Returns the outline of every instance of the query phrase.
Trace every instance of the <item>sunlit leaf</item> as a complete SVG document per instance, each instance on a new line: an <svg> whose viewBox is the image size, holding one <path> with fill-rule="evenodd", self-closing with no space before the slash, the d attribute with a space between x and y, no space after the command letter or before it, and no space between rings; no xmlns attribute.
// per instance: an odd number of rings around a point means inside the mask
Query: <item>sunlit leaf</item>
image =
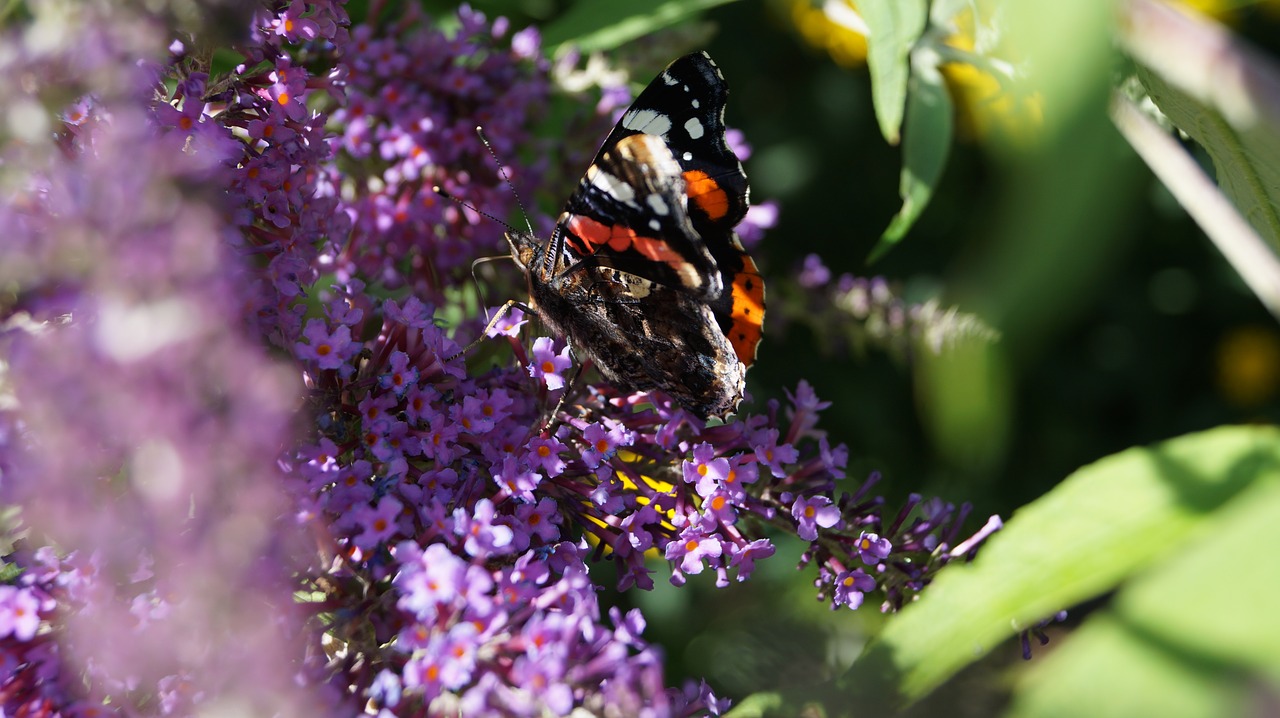
<svg viewBox="0 0 1280 718"><path fill-rule="evenodd" d="M873 103L882 134L891 145L899 142L907 91L910 52L926 27L927 7L924 0L860 0L858 6L870 30L868 41L868 64L872 81Z"/></svg>
<svg viewBox="0 0 1280 718"><path fill-rule="evenodd" d="M1280 247L1280 132L1272 125L1261 123L1246 129L1234 128L1223 116L1175 88L1155 73L1143 71L1139 74L1152 99L1164 114L1178 127L1203 146L1213 160L1218 183L1249 222L1273 247Z"/></svg>
<svg viewBox="0 0 1280 718"><path fill-rule="evenodd" d="M956 672L1009 637L1057 611L1112 590L1134 574L1196 548L1202 530L1218 518L1217 514L1256 492L1255 485L1280 483L1280 431L1270 427L1225 427L1122 452L1080 469L1048 494L1018 511L972 565L949 568L924 594L922 600L904 610L850 670L849 677L858 697L896 693L899 701L912 701L924 696Z"/></svg>
<svg viewBox="0 0 1280 718"><path fill-rule="evenodd" d="M1179 718L1211 718L1222 715L1245 715L1250 697L1269 681L1273 693L1280 682L1280 617L1275 610L1275 597L1280 587L1280 563L1272 559L1272 547L1280 544L1280 482L1253 482L1235 499L1208 517L1205 527L1174 556L1126 587L1107 613L1094 619L1034 669L1016 695L1014 716L1111 716L1158 715Z"/></svg>
<svg viewBox="0 0 1280 718"><path fill-rule="evenodd" d="M901 171L899 191L903 204L871 253L868 261L875 261L901 240L923 211L932 197L945 167L951 143L954 112L951 98L942 75L930 54L928 58L914 63L915 69L908 84L907 107L903 140L903 166Z"/></svg>

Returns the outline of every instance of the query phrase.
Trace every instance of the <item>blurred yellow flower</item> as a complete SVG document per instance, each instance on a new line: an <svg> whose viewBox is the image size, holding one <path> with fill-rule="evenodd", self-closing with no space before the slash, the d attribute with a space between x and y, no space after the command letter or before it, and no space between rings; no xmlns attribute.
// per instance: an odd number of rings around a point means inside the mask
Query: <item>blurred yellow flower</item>
<svg viewBox="0 0 1280 718"><path fill-rule="evenodd" d="M1280 334L1273 328L1261 326L1247 326L1233 329L1224 336L1217 347L1217 381L1219 389L1228 401L1238 406L1249 408L1259 406L1274 398L1280 385Z"/></svg>
<svg viewBox="0 0 1280 718"><path fill-rule="evenodd" d="M624 450L620 450L617 457L634 470L634 475L647 486L649 490L662 494L670 495L675 492L675 484L661 480L641 472L653 466L638 454ZM635 496L638 504L643 506L652 502L646 491L640 491L637 482L625 471L617 471L614 475L621 483L626 491ZM659 561L663 555L657 548L651 548L645 552L646 559ZM586 538L589 544L594 547L600 543L600 535L588 531ZM603 528L606 524L595 516L587 516L588 520ZM674 517L674 510L669 510L663 513L669 519ZM612 547L607 545L604 547L605 555L612 554ZM661 525L668 529L675 528L667 521L663 521ZM592 501L590 497L585 497L584 502Z"/></svg>
<svg viewBox="0 0 1280 718"><path fill-rule="evenodd" d="M1020 144L1036 140L1042 125L1041 100L1037 95L1023 96L1013 91L1007 77L1003 82L992 73L992 69L1008 66L998 60L991 60L983 67L956 59L940 66L956 101L958 133L961 137L985 140L994 137ZM866 63L868 29L853 0L790 0L791 20L806 43L827 52L836 63L845 67L860 67ZM983 54L990 48L980 47L976 41L976 26L972 11L967 9L954 18L955 30L946 40L947 45L972 56L976 60L987 60Z"/></svg>
<svg viewBox="0 0 1280 718"><path fill-rule="evenodd" d="M1006 61L990 56L991 48L978 45L978 24L971 10L965 10L954 18L954 32L946 38L946 45L985 62L985 67L959 60L943 63L940 68L956 101L957 133L961 138L985 141L997 138L1018 146L1029 144L1038 139L1043 126L1042 99L1039 94L1021 92L1021 83L1014 82L1017 69ZM996 75L997 71L1005 74L1003 78Z"/></svg>
<svg viewBox="0 0 1280 718"><path fill-rule="evenodd" d="M790 5L792 21L804 40L811 46L825 50L837 64L846 67L857 67L865 64L867 51L866 35L867 29L853 2L849 0L825 0L821 6L815 6L811 0L792 0Z"/></svg>
<svg viewBox="0 0 1280 718"><path fill-rule="evenodd" d="M1224 21L1230 24L1237 20L1242 11L1251 6L1257 6L1264 10L1273 13L1280 10L1280 0L1178 0L1177 4L1185 6L1204 14Z"/></svg>

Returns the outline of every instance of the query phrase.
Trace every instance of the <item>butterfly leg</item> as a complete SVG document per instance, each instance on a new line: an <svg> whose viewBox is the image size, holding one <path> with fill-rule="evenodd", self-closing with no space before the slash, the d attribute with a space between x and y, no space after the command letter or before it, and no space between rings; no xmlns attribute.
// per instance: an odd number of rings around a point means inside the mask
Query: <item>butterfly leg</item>
<svg viewBox="0 0 1280 718"><path fill-rule="evenodd" d="M559 417L571 393L576 389L583 374L590 365L590 358L584 362L577 362L578 366L576 371L566 384L559 400L538 432L539 435L546 434L553 434L562 422Z"/></svg>
<svg viewBox="0 0 1280 718"><path fill-rule="evenodd" d="M482 342L513 307L532 314L537 312L527 305L517 300L509 300L499 309L489 321L481 335L452 356L448 357L445 361L451 361L467 354Z"/></svg>

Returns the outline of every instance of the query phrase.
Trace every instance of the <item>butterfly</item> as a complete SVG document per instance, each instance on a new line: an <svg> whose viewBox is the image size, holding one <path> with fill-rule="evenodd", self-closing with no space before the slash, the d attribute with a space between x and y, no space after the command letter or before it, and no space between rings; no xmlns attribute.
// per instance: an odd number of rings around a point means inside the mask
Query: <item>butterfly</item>
<svg viewBox="0 0 1280 718"><path fill-rule="evenodd" d="M506 233L512 256L527 278L531 309L558 335L565 338L578 356L587 357L614 386L627 391L661 390L699 418L724 418L736 411L743 397L746 371L755 360L765 309L765 287L756 264L745 251L734 229L750 207L747 174L726 141L723 117L729 86L708 53L696 52L675 60L646 87L610 132L565 205L548 240L520 230Z"/></svg>

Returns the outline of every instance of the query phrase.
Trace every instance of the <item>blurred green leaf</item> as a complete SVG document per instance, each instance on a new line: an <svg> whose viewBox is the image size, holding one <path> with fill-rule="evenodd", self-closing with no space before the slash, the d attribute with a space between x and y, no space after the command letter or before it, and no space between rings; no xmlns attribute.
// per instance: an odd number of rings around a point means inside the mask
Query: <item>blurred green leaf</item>
<svg viewBox="0 0 1280 718"><path fill-rule="evenodd" d="M775 714L786 705L782 696L776 692L764 692L753 694L735 703L728 713L724 714L726 718L757 718Z"/></svg>
<svg viewBox="0 0 1280 718"><path fill-rule="evenodd" d="M870 30L867 61L872 82L873 103L882 134L889 143L895 145L899 142L906 98L909 72L908 60L912 49L926 27L927 5L923 0L860 0L858 6Z"/></svg>
<svg viewBox="0 0 1280 718"><path fill-rule="evenodd" d="M1280 685L1280 617L1275 610L1275 596L1280 587L1280 562L1273 560L1272 548L1280 543L1280 483L1255 481L1245 492L1216 513L1173 560L1161 563L1152 573L1136 580L1117 597L1112 611L1096 618L1032 671L1016 696L1014 716L1111 716L1158 715L1179 718L1211 718L1222 715L1246 715L1250 695L1262 688L1258 679L1269 680L1273 693Z"/></svg>
<svg viewBox="0 0 1280 718"><path fill-rule="evenodd" d="M908 84L907 107L903 140L903 167L901 171L899 191L903 204L870 254L867 262L874 262L900 241L923 211L932 197L945 167L951 144L954 112L951 98L933 53L915 53L914 68Z"/></svg>
<svg viewBox="0 0 1280 718"><path fill-rule="evenodd" d="M1269 123L1257 123L1246 129L1234 128L1220 113L1207 107L1174 87L1154 72L1140 68L1139 75L1151 98L1165 115L1177 126L1205 148L1212 159L1219 185L1250 223L1273 247L1280 248L1280 129Z"/></svg>
<svg viewBox="0 0 1280 718"><path fill-rule="evenodd" d="M1038 716L1106 718L1110 717L1155 716L1170 718L1216 717L1249 714L1232 697L1233 693L1220 667L1182 660L1163 646L1139 635L1111 614L1097 616L1070 637L1069 643L1037 663L1016 696L1008 715L1026 718Z"/></svg>
<svg viewBox="0 0 1280 718"><path fill-rule="evenodd" d="M1280 680L1280 614L1275 610L1280 584L1280 561L1274 560L1274 547L1280 546L1280 485L1267 481L1254 486L1214 516L1216 522L1181 551L1176 561L1164 562L1159 569L1127 589L1117 602L1116 611L1151 639L1212 660L1263 673Z"/></svg>
<svg viewBox="0 0 1280 718"><path fill-rule="evenodd" d="M1016 381L1003 346L977 336L951 343L940 354L925 348L916 354L912 363L919 416L922 425L929 434L935 451L950 465L964 467L975 475L983 475L994 470L1007 453L1014 434Z"/></svg>
<svg viewBox="0 0 1280 718"><path fill-rule="evenodd" d="M946 569L917 603L905 608L847 674L859 698L897 694L897 701L916 701L994 646L1045 617L1110 590L1135 573L1196 548L1204 528L1217 520L1219 513L1265 485L1270 491L1280 480L1280 431L1272 427L1227 427L1181 437L1155 446L1129 449L1078 470L1048 494L1020 510L990 542L973 564ZM1180 595L1164 595L1165 600L1182 600Z"/></svg>
<svg viewBox="0 0 1280 718"><path fill-rule="evenodd" d="M974 6L974 0L933 0L930 9L930 20L935 25L950 25L961 12L972 10Z"/></svg>
<svg viewBox="0 0 1280 718"><path fill-rule="evenodd" d="M563 45L573 45L585 52L609 50L679 23L708 9L729 3L735 0L644 0L629 2L579 2L556 20L547 25L543 33L543 44L551 54Z"/></svg>

